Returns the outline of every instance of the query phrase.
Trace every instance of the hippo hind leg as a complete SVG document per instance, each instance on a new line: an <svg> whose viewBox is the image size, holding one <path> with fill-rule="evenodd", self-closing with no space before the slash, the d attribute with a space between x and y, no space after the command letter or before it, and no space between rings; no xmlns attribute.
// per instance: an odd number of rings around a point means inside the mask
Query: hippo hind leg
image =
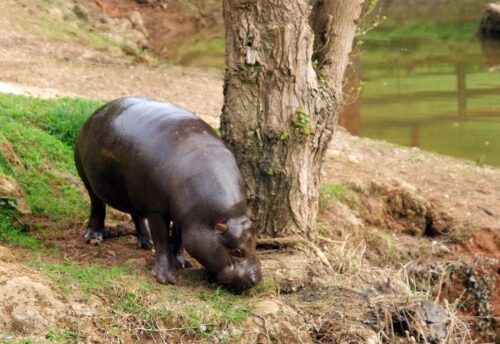
<svg viewBox="0 0 500 344"><path fill-rule="evenodd" d="M182 236L180 230L174 225L172 229L172 249L176 262L177 267L183 269L192 267L192 263L183 256Z"/></svg>
<svg viewBox="0 0 500 344"><path fill-rule="evenodd" d="M100 244L103 242L105 234L105 230L104 226L106 211L105 203L99 199L93 190L87 178L81 163L78 149L76 149L74 157L75 159L75 165L85 187L86 188L90 198L90 213L88 225L84 236L84 240L87 244L94 240L96 244Z"/></svg>
<svg viewBox="0 0 500 344"><path fill-rule="evenodd" d="M87 229L84 235L84 241L89 244L93 239L97 245L103 242L105 235L105 230L104 225L106 210L105 205L90 189L89 192L91 206L89 221Z"/></svg>
<svg viewBox="0 0 500 344"><path fill-rule="evenodd" d="M137 241L137 247L141 249L151 250L153 247L153 243L150 230L149 225L146 218L140 217L139 215L131 214L136 229Z"/></svg>

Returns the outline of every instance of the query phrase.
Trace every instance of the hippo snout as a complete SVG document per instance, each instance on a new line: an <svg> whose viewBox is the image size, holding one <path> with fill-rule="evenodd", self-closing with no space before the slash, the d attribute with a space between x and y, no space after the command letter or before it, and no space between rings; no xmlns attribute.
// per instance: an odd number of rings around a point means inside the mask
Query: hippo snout
<svg viewBox="0 0 500 344"><path fill-rule="evenodd" d="M259 283L262 279L262 275L260 266L260 262L256 256L252 257L248 257L237 261L223 269L217 275L217 280L230 289L238 293L251 288Z"/></svg>

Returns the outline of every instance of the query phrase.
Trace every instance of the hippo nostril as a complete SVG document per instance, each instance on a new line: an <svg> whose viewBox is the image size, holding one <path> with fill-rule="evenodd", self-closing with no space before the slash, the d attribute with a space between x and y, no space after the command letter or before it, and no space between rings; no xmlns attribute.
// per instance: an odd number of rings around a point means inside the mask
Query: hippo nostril
<svg viewBox="0 0 500 344"><path fill-rule="evenodd" d="M254 276L251 276L248 283L249 287L253 287L256 283L257 282Z"/></svg>

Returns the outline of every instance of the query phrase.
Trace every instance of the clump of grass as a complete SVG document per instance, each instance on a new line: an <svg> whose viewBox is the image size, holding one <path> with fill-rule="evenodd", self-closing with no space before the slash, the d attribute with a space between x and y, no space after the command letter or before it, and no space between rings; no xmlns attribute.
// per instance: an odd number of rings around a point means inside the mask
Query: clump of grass
<svg viewBox="0 0 500 344"><path fill-rule="evenodd" d="M218 287L215 291L211 292L201 291L197 295L199 299L206 302L209 306L223 314L228 324L236 323L244 319L247 315L248 310L246 306L243 302L241 297L234 294L223 289L224 288Z"/></svg>
<svg viewBox="0 0 500 344"><path fill-rule="evenodd" d="M272 276L264 276L263 280L258 284L254 287L248 291L248 295L253 297L260 296L275 296L279 294L279 286L276 282Z"/></svg>
<svg viewBox="0 0 500 344"><path fill-rule="evenodd" d="M66 328L62 329L56 328L51 328L46 332L45 337L50 343L64 344L69 343L79 343L82 339L78 333L70 329Z"/></svg>
<svg viewBox="0 0 500 344"><path fill-rule="evenodd" d="M71 263L43 263L39 262L34 264L55 283L55 286L65 293L69 294L73 294L81 291L83 299L87 299L89 295L106 291L108 294L114 287L116 282L122 281L126 276L131 274L130 269L126 266L122 266L104 267L96 265L79 265Z"/></svg>
<svg viewBox="0 0 500 344"><path fill-rule="evenodd" d="M343 184L336 184L322 183L320 186L320 209L326 209L330 208L335 201L341 201L347 195L349 191L347 187Z"/></svg>
<svg viewBox="0 0 500 344"><path fill-rule="evenodd" d="M16 219L17 213L12 209L2 209L0 206L0 243L8 243L6 244L22 247L27 249L34 250L39 247L39 241L35 238L29 235L22 231L22 227Z"/></svg>

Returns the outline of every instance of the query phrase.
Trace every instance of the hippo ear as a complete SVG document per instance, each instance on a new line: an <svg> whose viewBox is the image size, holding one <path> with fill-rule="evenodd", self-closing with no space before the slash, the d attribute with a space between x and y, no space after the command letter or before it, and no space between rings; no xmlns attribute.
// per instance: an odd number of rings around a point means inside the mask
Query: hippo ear
<svg viewBox="0 0 500 344"><path fill-rule="evenodd" d="M246 217L242 217L234 219L229 219L227 223L227 231L223 235L223 239L226 247L238 247L241 243L246 241L251 234L249 230L252 226L252 222Z"/></svg>
<svg viewBox="0 0 500 344"><path fill-rule="evenodd" d="M215 233L220 234L226 233L228 231L228 227L227 224L219 223L217 223L214 229Z"/></svg>

